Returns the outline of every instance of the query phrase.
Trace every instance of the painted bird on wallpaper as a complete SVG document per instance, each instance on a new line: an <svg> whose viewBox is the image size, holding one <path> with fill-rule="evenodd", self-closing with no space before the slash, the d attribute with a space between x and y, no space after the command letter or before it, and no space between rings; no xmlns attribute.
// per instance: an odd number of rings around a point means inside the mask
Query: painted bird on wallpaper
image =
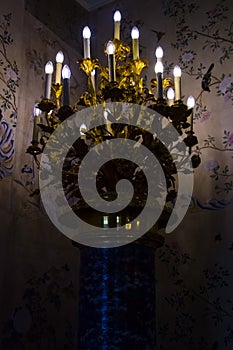
<svg viewBox="0 0 233 350"><path fill-rule="evenodd" d="M161 39L165 34L165 32L163 32L155 30L152 29L152 32L156 34L157 40L157 42L158 44Z"/></svg>
<svg viewBox="0 0 233 350"><path fill-rule="evenodd" d="M202 79L202 81L201 85L203 90L206 91L210 92L211 75L212 71L214 67L214 64L212 63L205 74L204 75Z"/></svg>

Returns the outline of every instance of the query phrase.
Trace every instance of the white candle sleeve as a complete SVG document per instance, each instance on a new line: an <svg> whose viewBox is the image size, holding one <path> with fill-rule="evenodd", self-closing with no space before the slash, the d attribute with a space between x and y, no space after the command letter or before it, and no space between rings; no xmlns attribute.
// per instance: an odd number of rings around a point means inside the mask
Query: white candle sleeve
<svg viewBox="0 0 233 350"><path fill-rule="evenodd" d="M70 79L71 73L69 68L68 65L64 65L62 72L63 84L63 105L65 106L69 106L70 104Z"/></svg>
<svg viewBox="0 0 233 350"><path fill-rule="evenodd" d="M121 19L121 15L120 11L117 10L114 14L114 38L120 40L120 29Z"/></svg>
<svg viewBox="0 0 233 350"><path fill-rule="evenodd" d="M56 69L55 80L55 84L61 84L61 78L62 68L62 64L64 60L64 56L62 52L63 51L59 51L56 56Z"/></svg>
<svg viewBox="0 0 233 350"><path fill-rule="evenodd" d="M175 66L173 71L174 77L174 82L175 94L175 98L176 100L180 100L181 98L181 70L179 66Z"/></svg>
<svg viewBox="0 0 233 350"><path fill-rule="evenodd" d="M133 60L138 60L139 58L139 31L137 27L133 27L131 33L132 42L132 46Z"/></svg>
<svg viewBox="0 0 233 350"><path fill-rule="evenodd" d="M157 76L157 97L158 99L162 99L163 97L163 82L162 78L163 70L163 65L161 61L157 61L155 65L155 72Z"/></svg>
<svg viewBox="0 0 233 350"><path fill-rule="evenodd" d="M107 45L106 50L108 55L108 59L109 77L109 81L111 82L116 81L115 61L115 46L113 42L111 41L109 41Z"/></svg>
<svg viewBox="0 0 233 350"><path fill-rule="evenodd" d="M45 79L45 90L44 97L48 99L50 99L51 93L52 78L52 74L46 74Z"/></svg>
<svg viewBox="0 0 233 350"><path fill-rule="evenodd" d="M34 108L34 113L33 128L33 132L32 141L37 142L38 142L39 128L38 124L41 122L41 111L36 105Z"/></svg>
<svg viewBox="0 0 233 350"><path fill-rule="evenodd" d="M53 70L53 63L50 61L48 61L45 66L45 88L44 97L48 99L50 99L51 93L52 76Z"/></svg>
<svg viewBox="0 0 233 350"><path fill-rule="evenodd" d="M84 55L84 59L90 59L91 57L90 46L90 42L91 32L88 26L85 26L83 30L83 45Z"/></svg>

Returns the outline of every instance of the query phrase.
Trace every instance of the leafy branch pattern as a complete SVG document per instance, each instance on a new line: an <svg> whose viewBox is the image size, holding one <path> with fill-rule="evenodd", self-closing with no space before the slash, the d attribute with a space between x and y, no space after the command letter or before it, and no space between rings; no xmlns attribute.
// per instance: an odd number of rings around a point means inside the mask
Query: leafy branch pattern
<svg viewBox="0 0 233 350"><path fill-rule="evenodd" d="M225 345L225 348L231 348L233 344L233 300L223 296L229 287L231 276L230 271L218 262L209 267L202 270L202 274L199 279L199 285L192 287L188 285L187 281L183 278L185 270L189 269L191 271L198 262L189 255L181 251L175 246L165 244L159 251L158 257L159 263L166 267L169 279L173 287L170 290L163 298L164 308L171 308L172 312L169 318L161 322L159 326L159 334L162 340L159 349L160 350L181 348L182 345L191 350L218 349L219 342ZM227 325L224 331L221 335L222 339L217 339L221 336L211 339L207 339L204 334L199 335L198 326L198 319L200 315L197 316L193 310L197 310L201 307L203 311L203 317L208 318L208 320L216 330L216 334L218 334L218 328L223 325ZM220 235L215 235L216 244L223 239ZM195 336L198 331L199 337Z"/></svg>
<svg viewBox="0 0 233 350"><path fill-rule="evenodd" d="M12 318L7 321L4 325L2 334L4 334L1 339L1 349L49 349L74 349L74 343L75 339L73 326L68 315L65 319L62 306L67 299L75 304L76 298L75 289L71 278L69 266L66 264L60 267L52 267L47 271L38 276L34 271L28 279L26 285L22 298L22 302L19 306L15 307ZM58 316L59 316L63 331L62 341L59 343L59 336L55 324L57 325Z"/></svg>
<svg viewBox="0 0 233 350"><path fill-rule="evenodd" d="M13 44L13 39L10 30L12 15L11 14L4 15L2 20L0 23L0 180L12 174L13 166L14 144L14 133L12 129L16 127L17 115L17 108L16 99L17 89L19 86L19 72L17 64L15 60L11 61L7 51L8 47ZM9 119L3 118L3 112L5 116L9 116Z"/></svg>
<svg viewBox="0 0 233 350"><path fill-rule="evenodd" d="M0 24L0 63L1 71L0 76L1 88L0 97L1 107L3 111L10 111L11 113L10 117L14 128L16 125L17 114L16 95L17 89L19 86L19 72L17 64L15 60L11 61L8 56L7 50L8 46L13 45L13 40L12 35L10 32L10 28L11 24L12 14L3 15L3 20Z"/></svg>
<svg viewBox="0 0 233 350"><path fill-rule="evenodd" d="M214 65L211 61L207 64L199 61L199 56L194 48L197 41L202 51L215 54L215 60L224 72L226 68L225 63L229 62L232 58L233 52L233 22L229 7L226 0L220 0L211 4L211 8L205 12L205 19L201 26L199 21L194 22L192 19L199 15L201 9L196 2L187 2L183 0L164 1L164 15L174 20L176 27L176 41L170 44L179 52L179 63L184 73L200 81L200 93L195 97L196 103L194 117L195 123L204 123L215 117L210 109L211 107L203 103L203 94L210 93L215 95L220 98L219 103L225 104L231 102L233 105L233 76L225 72L216 77ZM233 184L230 180L233 171L230 167L233 149L233 130L225 130L221 140L221 135L216 136L208 135L198 149L200 153L209 150L214 150L218 152L225 152L228 158L225 164L221 165L221 169L228 169L226 173L220 170L219 158L216 154L216 159L207 161L205 167L212 179L218 183L214 186L216 198L232 198ZM214 162L217 164L215 168L207 169ZM167 71L171 70L172 65L166 67ZM215 92L211 90L215 86ZM193 23L198 23L199 27Z"/></svg>

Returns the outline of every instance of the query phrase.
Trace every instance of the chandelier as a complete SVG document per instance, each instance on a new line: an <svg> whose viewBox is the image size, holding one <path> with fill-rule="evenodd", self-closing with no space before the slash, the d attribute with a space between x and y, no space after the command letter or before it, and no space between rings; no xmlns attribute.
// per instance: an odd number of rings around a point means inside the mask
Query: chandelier
<svg viewBox="0 0 233 350"><path fill-rule="evenodd" d="M106 43L104 51L107 58L107 66L102 65L97 58L91 57L91 31L87 25L83 30L83 58L78 61L79 68L87 75L87 90L80 96L74 105L70 106L70 83L71 71L67 64L63 65L64 59L64 54L60 51L56 54L55 73L51 60L45 64L45 85L44 98L34 107L34 124L32 141L26 152L33 156L38 168L40 167L40 156L43 152L50 137L59 126L74 113L86 108L101 105L106 107L109 102L133 104L146 107L165 117L169 124L175 128L179 136L186 145L193 168L199 167L200 161L198 150L193 148L199 143L193 131L193 109L195 105L195 99L190 95L186 104L182 101L181 80L181 70L178 65L174 67L173 78L163 76L163 50L161 46L156 48L155 77L148 88L143 77L143 70L148 67L148 62L140 57L139 42L139 31L137 27L133 27L131 33L132 41L130 45L124 43L121 39L120 33L121 19L121 13L117 10L114 14L114 38ZM80 136L69 151L67 159L77 157L77 162L67 161L63 169L63 184L67 197L71 198L71 194L80 199L73 204L73 208L76 213L85 206L76 181L77 172L82 161L92 146L107 140L118 138L129 139L136 141L145 146L158 158L164 172L167 186L166 205L161 216L159 226L164 227L171 213L177 194L177 186L176 179L177 169L169 152L154 134L152 135L142 128L133 127L128 122L117 123L106 108L102 125L93 127L82 124L76 134ZM144 204L147 193L146 189L147 183L140 171L136 172L137 166L133 163L128 164L124 159L115 159L98 173L96 184L99 193L109 200L115 197L115 186L118 180L125 177L134 183L135 194L133 207L140 207ZM129 218L126 214L126 218L122 223L127 225Z"/></svg>

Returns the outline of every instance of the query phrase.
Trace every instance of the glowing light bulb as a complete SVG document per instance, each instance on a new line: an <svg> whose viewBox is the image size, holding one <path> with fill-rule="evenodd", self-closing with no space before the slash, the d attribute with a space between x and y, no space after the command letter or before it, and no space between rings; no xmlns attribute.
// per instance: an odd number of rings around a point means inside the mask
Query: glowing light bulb
<svg viewBox="0 0 233 350"><path fill-rule="evenodd" d="M120 22L121 20L121 13L118 9L117 11L115 11L114 15L113 19L114 17L114 22Z"/></svg>
<svg viewBox="0 0 233 350"><path fill-rule="evenodd" d="M181 69L177 64L174 68L173 73L174 77L181 77L181 73L182 75L181 70Z"/></svg>
<svg viewBox="0 0 233 350"><path fill-rule="evenodd" d="M34 116L38 116L43 112L36 106L38 105L35 105L33 113Z"/></svg>
<svg viewBox="0 0 233 350"><path fill-rule="evenodd" d="M137 27L135 25L132 29L131 34L131 38L134 39L138 39L139 37L139 31Z"/></svg>
<svg viewBox="0 0 233 350"><path fill-rule="evenodd" d="M157 59L162 59L163 55L163 50L161 46L158 46L156 49L155 54Z"/></svg>
<svg viewBox="0 0 233 350"><path fill-rule="evenodd" d="M114 21L114 39L120 40L120 28L121 14L119 10L118 10L116 11L115 12L113 17Z"/></svg>
<svg viewBox="0 0 233 350"><path fill-rule="evenodd" d="M113 55L115 52L115 46L113 42L111 41L109 41L106 47L107 54L109 55Z"/></svg>
<svg viewBox="0 0 233 350"><path fill-rule="evenodd" d="M189 96L187 100L187 105L189 109L194 108L195 104L195 100L193 96Z"/></svg>
<svg viewBox="0 0 233 350"><path fill-rule="evenodd" d="M53 63L50 61L48 61L45 66L45 73L48 74L52 74L53 72Z"/></svg>
<svg viewBox="0 0 233 350"><path fill-rule="evenodd" d="M137 26L133 27L131 32L132 44L133 60L138 60L139 58L139 31L137 27L135 27Z"/></svg>
<svg viewBox="0 0 233 350"><path fill-rule="evenodd" d="M50 61L48 61L45 66L45 74L46 72L45 81L45 90L44 97L49 99L50 98L51 90L52 79L53 67L53 63Z"/></svg>
<svg viewBox="0 0 233 350"><path fill-rule="evenodd" d="M90 42L91 32L88 26L85 26L83 30L83 41L84 55L84 59L89 59L91 58L90 47Z"/></svg>
<svg viewBox="0 0 233 350"><path fill-rule="evenodd" d="M106 110L104 110L104 116L105 120L108 120L108 111Z"/></svg>
<svg viewBox="0 0 233 350"><path fill-rule="evenodd" d="M82 123L80 127L80 133L81 135L85 135L85 133L83 131L85 130L86 132L87 128L86 124Z"/></svg>
<svg viewBox="0 0 233 350"><path fill-rule="evenodd" d="M170 100L174 100L175 96L175 92L174 92L173 88L170 87L167 92L167 98Z"/></svg>
<svg viewBox="0 0 233 350"><path fill-rule="evenodd" d="M33 131L33 135L32 140L37 141L38 141L39 130L39 126L38 125L40 122L40 116L42 112L37 106L36 104L34 107L33 115L34 113L34 120Z"/></svg>
<svg viewBox="0 0 233 350"><path fill-rule="evenodd" d="M68 65L64 65L63 69L62 70L62 78L65 79L70 79L71 75L71 73L70 69Z"/></svg>
<svg viewBox="0 0 233 350"><path fill-rule="evenodd" d="M161 73L163 73L163 65L161 61L157 61L155 65L155 72L156 74Z"/></svg>
<svg viewBox="0 0 233 350"><path fill-rule="evenodd" d="M62 51L59 51L56 56L56 62L59 63L63 63L64 59L64 55Z"/></svg>
<svg viewBox="0 0 233 350"><path fill-rule="evenodd" d="M91 32L88 26L85 26L83 30L83 38L86 39L90 39L91 35Z"/></svg>
<svg viewBox="0 0 233 350"><path fill-rule="evenodd" d="M177 64L174 68L173 72L174 78L175 95L175 99L178 100L182 99L181 98L181 70L179 66Z"/></svg>

